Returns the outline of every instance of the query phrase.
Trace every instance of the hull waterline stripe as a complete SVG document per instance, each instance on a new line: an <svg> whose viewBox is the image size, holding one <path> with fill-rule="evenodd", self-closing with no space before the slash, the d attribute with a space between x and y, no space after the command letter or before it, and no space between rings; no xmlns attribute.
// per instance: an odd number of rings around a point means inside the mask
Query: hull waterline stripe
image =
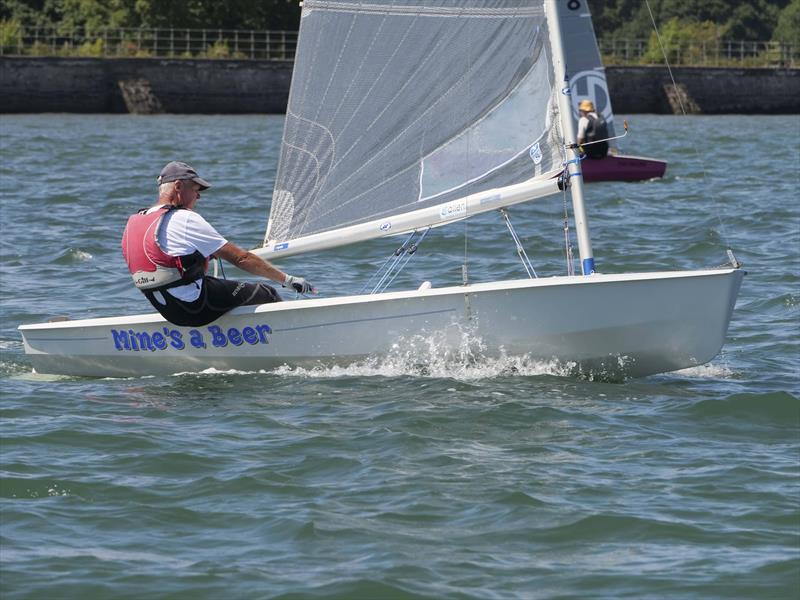
<svg viewBox="0 0 800 600"><path fill-rule="evenodd" d="M455 312L455 308L445 309L389 316L360 319L355 319L320 323L295 327L273 329L273 333L296 331L304 329L365 322L386 320L421 316ZM102 337L80 338L47 338L27 337L28 342L41 342L45 341L68 342L76 342L99 341L107 340L108 336Z"/></svg>
<svg viewBox="0 0 800 600"><path fill-rule="evenodd" d="M53 342L75 342L98 341L107 340L108 336L99 337L83 338L48 338L32 337L28 335L25 335L25 339L30 342L31 341L44 342L42 341Z"/></svg>
<svg viewBox="0 0 800 600"><path fill-rule="evenodd" d="M289 328L273 329L273 333L295 331L305 329L337 325L386 320L412 317L437 314L452 312L456 312L455 308L438 310L398 315L361 319L357 319L338 321L301 326Z"/></svg>

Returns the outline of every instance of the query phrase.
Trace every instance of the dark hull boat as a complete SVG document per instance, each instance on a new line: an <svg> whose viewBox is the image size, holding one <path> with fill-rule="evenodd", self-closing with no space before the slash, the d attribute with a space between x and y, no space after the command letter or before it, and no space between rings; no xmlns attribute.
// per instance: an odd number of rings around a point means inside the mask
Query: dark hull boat
<svg viewBox="0 0 800 600"><path fill-rule="evenodd" d="M564 39L566 62L568 66L573 120L577 124L579 117L578 103L585 98L592 101L598 114L606 121L612 146L610 154L602 159L587 159L582 162L582 170L585 182L616 181L639 181L662 177L668 164L664 161L650 158L623 155L612 141L625 136L616 134L617 128L603 65L592 23L591 13L587 2L558 1L557 6L558 16Z"/></svg>
<svg viewBox="0 0 800 600"><path fill-rule="evenodd" d="M642 157L610 154L600 159L586 158L580 163L584 181L589 182L616 181L640 181L663 177L668 163L657 159Z"/></svg>

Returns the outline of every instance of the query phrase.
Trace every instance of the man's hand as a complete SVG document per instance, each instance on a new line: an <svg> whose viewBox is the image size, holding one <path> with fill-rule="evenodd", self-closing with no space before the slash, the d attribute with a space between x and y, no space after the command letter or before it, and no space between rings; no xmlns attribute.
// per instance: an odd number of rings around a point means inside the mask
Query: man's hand
<svg viewBox="0 0 800 600"><path fill-rule="evenodd" d="M311 293L317 291L304 278L287 275L282 287L288 287L292 288L297 292L303 294Z"/></svg>

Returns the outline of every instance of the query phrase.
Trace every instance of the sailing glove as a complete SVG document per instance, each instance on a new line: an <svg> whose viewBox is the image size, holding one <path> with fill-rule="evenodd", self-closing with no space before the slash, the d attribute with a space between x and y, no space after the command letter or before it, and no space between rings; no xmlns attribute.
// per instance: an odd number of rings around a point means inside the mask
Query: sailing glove
<svg viewBox="0 0 800 600"><path fill-rule="evenodd" d="M304 278L287 275L283 284L282 283L283 287L289 287L293 289L297 292L302 294L306 294L310 293L315 289Z"/></svg>

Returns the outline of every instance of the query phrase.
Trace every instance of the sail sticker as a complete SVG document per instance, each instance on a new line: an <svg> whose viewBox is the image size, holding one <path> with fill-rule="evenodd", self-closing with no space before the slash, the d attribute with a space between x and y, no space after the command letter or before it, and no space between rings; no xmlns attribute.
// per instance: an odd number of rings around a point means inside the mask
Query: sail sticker
<svg viewBox="0 0 800 600"><path fill-rule="evenodd" d="M461 199L445 204L440 207L440 218L444 220L458 217L466 215L467 211L467 205L465 200Z"/></svg>
<svg viewBox="0 0 800 600"><path fill-rule="evenodd" d="M379 228L380 230L385 232L390 230L392 226L391 222L385 222L381 224Z"/></svg>
<svg viewBox="0 0 800 600"><path fill-rule="evenodd" d="M577 106L581 100L588 99L592 101L598 114L609 124L614 120L604 69L600 68L581 71L570 78L570 85L576 91L572 101L572 110L573 118L577 120L581 117Z"/></svg>
<svg viewBox="0 0 800 600"><path fill-rule="evenodd" d="M540 145L537 141L530 149L529 154L535 165L539 165L542 161L543 157L543 154L540 147Z"/></svg>
<svg viewBox="0 0 800 600"><path fill-rule="evenodd" d="M269 344L269 335L273 332L268 324L255 324L240 329L233 327L225 329L217 325L210 325L202 329L192 329L188 331L188 344L195 348L205 349L209 346L206 340L214 347L219 348L233 346ZM164 327L160 330L152 331L137 331L132 329L124 330L111 329L112 340L116 350L137 352L142 351L183 350L187 347L187 343L184 339L184 333L178 329Z"/></svg>
<svg viewBox="0 0 800 600"><path fill-rule="evenodd" d="M571 96L571 90L569 86L567 86L563 88L562 87L561 92L562 94L567 96Z"/></svg>
<svg viewBox="0 0 800 600"><path fill-rule="evenodd" d="M274 250L280 250L285 249L289 247L289 243L288 242L284 242L284 243L277 244L275 245Z"/></svg>

